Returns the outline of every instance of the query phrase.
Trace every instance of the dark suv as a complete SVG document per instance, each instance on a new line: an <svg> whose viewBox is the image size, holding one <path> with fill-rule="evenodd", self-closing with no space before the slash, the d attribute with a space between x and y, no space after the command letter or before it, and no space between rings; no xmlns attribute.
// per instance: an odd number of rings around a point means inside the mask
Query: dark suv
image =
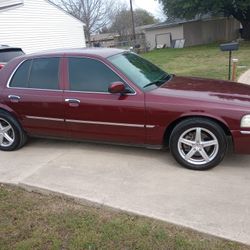
<svg viewBox="0 0 250 250"><path fill-rule="evenodd" d="M6 63L7 63L14 58L19 56L24 55L24 53L21 48L18 48L10 47L6 45L0 45L0 69L2 69Z"/></svg>

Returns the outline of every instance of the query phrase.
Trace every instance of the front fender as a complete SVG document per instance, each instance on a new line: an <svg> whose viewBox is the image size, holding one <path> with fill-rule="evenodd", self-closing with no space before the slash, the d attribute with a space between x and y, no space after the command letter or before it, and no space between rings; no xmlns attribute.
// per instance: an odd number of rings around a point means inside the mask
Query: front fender
<svg viewBox="0 0 250 250"><path fill-rule="evenodd" d="M222 123L229 129L230 129L228 123L224 119L220 117L209 113L197 112L191 112L187 113L181 114L179 118L181 119L191 117L199 117L210 118L214 120L216 120Z"/></svg>

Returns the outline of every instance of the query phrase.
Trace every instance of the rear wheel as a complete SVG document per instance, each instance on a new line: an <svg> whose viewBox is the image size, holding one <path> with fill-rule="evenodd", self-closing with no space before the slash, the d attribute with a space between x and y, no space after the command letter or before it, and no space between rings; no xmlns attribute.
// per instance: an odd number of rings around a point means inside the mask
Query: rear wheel
<svg viewBox="0 0 250 250"><path fill-rule="evenodd" d="M8 113L4 111L0 111L0 150L5 151L11 151L17 149L21 147L26 143L27 137L25 133L22 129L18 122Z"/></svg>
<svg viewBox="0 0 250 250"><path fill-rule="evenodd" d="M214 167L218 165L223 159L227 150L227 143L226 136L222 128L215 122L211 121L207 119L195 118L191 118L193 119L188 119L181 122L175 127L171 135L170 140L170 149L172 154L177 161L183 166L190 169L197 170L206 170Z"/></svg>

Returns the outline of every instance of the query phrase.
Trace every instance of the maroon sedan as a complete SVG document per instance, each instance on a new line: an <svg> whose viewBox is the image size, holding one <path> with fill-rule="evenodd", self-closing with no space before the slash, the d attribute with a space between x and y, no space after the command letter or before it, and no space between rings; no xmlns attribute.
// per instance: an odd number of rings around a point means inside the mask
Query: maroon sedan
<svg viewBox="0 0 250 250"><path fill-rule="evenodd" d="M88 140L125 144L140 145L146 147L160 148L168 146L176 160L184 167L197 170L203 170L211 168L219 164L224 157L230 142L233 142L235 153L250 153L250 86L230 82L197 78L178 77L165 72L156 66L135 54L127 51L115 49L79 49L58 51L23 56L12 60L0 73L0 149L7 151L18 149L25 144L27 136L35 136L83 140Z"/></svg>

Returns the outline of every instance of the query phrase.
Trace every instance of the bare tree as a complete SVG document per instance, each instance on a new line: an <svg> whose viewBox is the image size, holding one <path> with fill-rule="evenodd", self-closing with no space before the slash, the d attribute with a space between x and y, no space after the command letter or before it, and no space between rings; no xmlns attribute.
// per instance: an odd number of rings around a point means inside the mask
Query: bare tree
<svg viewBox="0 0 250 250"><path fill-rule="evenodd" d="M112 18L115 14L117 6L115 3L115 0L58 0L60 6L61 6L68 12L85 23L86 27L85 28L87 40L88 40L90 44L91 38L91 34L95 33L103 28L108 26L111 22Z"/></svg>
<svg viewBox="0 0 250 250"><path fill-rule="evenodd" d="M116 13L115 17L112 21L112 23L108 31L113 32L117 32L123 40L124 39L131 39L131 36L133 32L132 28L131 13L127 6L122 7L124 8L119 9ZM141 9L135 9L134 12L134 17L135 27L151 24L157 23L159 21L158 20L154 18L154 16L145 10Z"/></svg>

